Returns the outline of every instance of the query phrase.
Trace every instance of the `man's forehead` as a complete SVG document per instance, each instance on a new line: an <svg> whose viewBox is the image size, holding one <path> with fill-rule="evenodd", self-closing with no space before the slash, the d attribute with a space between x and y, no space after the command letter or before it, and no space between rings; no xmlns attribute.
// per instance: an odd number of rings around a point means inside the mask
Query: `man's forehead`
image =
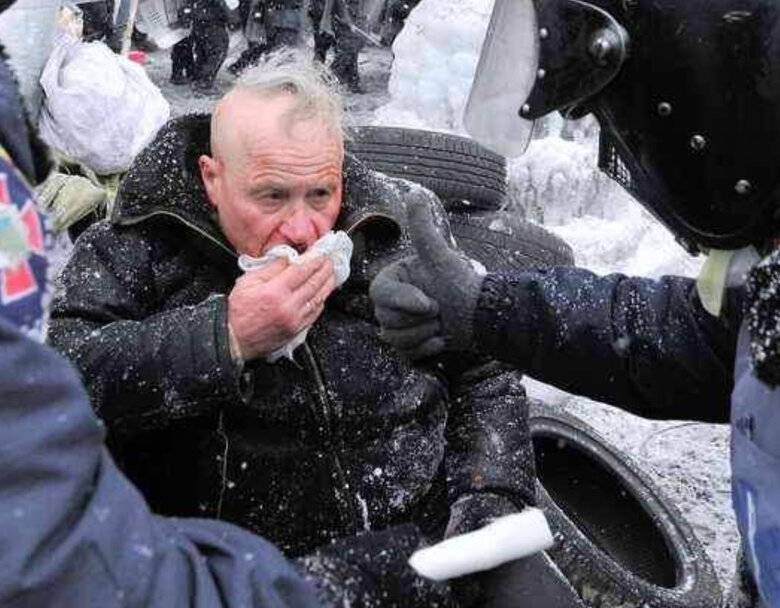
<svg viewBox="0 0 780 608"><path fill-rule="evenodd" d="M289 114L297 100L289 93L262 95L253 94L245 91L233 91L224 97L215 109L212 125L212 141L220 152L227 154L240 153L245 154L262 150L269 144L276 142L280 139L289 139L327 148L332 148L343 157L343 137L340 131L329 124L324 117L315 117L304 119L297 119Z"/></svg>

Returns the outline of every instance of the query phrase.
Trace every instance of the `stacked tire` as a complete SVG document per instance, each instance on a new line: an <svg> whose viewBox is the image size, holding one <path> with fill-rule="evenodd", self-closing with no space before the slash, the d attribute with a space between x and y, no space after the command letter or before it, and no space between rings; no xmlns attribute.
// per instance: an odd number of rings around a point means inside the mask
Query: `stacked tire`
<svg viewBox="0 0 780 608"><path fill-rule="evenodd" d="M369 167L384 174L417 182L433 191L442 201L449 215L451 229L456 240L465 253L493 271L508 271L526 268L573 264L572 250L564 241L543 228L502 210L505 205L507 189L507 167L505 158L487 150L468 138L438 132L392 127L365 126L350 129L347 139L347 149Z"/></svg>

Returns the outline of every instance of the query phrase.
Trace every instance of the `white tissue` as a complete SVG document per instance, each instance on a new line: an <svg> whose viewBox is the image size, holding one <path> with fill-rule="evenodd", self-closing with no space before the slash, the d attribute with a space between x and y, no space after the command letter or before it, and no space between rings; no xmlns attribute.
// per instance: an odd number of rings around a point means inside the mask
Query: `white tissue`
<svg viewBox="0 0 780 608"><path fill-rule="evenodd" d="M332 261L337 289L348 279L350 272L350 262L354 244L344 231L330 232L324 235L302 254L286 244L274 247L262 256L258 258L243 254L239 257L238 264L242 271L249 272L262 268L276 259L282 257L289 259L291 263L298 264L303 263L312 256L312 252L317 252L329 256ZM308 327L297 334L286 344L267 355L265 360L272 363L282 357L292 360L292 353L298 346L304 342L310 328Z"/></svg>
<svg viewBox="0 0 780 608"><path fill-rule="evenodd" d="M420 575L436 581L445 580L480 571L492 569L504 563L525 557L546 549L553 545L553 537L543 512L536 508L527 508L520 512L499 518L479 530L450 538L434 545L417 551L410 557L409 564Z"/></svg>

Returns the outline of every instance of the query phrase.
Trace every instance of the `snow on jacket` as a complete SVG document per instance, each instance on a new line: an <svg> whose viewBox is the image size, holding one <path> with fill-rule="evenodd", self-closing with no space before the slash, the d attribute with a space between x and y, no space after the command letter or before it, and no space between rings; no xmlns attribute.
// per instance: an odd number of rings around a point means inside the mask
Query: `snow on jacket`
<svg viewBox="0 0 780 608"><path fill-rule="evenodd" d="M757 600L754 589L748 584L742 601L780 607L780 389L765 380L780 377L776 368L763 370L766 378L761 378L761 366L768 362L756 360L756 350L774 353L771 365L777 365L776 353L780 351L780 334L777 328L780 258L776 251L750 272L753 276L760 265L774 275L764 290L747 295L741 286L728 290L726 308L717 319L702 309L693 280L677 277L663 277L658 281L614 275L599 277L583 269L558 269L504 276L490 275L485 280L475 318L475 336L482 349L527 371L530 375L570 391L597 399L649 418L693 419L714 422L731 422L732 497L745 558L761 600ZM748 327L767 330L749 336Z"/></svg>
<svg viewBox="0 0 780 608"><path fill-rule="evenodd" d="M668 276L657 280L629 277L618 274L599 276L579 268L557 268L546 271L518 273L514 275L488 275L484 282L474 320L475 339L484 351L515 365L533 377L579 395L584 395L651 419L691 419L715 422L728 422L737 336L741 314L742 290L729 289L725 312L716 318L705 311L699 302L694 279Z"/></svg>
<svg viewBox="0 0 780 608"><path fill-rule="evenodd" d="M7 607L55 606L132 606L159 607L190 606L208 608L221 606L292 607L312 608L318 605L313 588L273 546L256 536L224 522L153 516L139 493L118 470L103 443L105 430L90 408L88 398L73 367L51 349L33 342L0 318L0 510L0 605Z"/></svg>
<svg viewBox="0 0 780 608"><path fill-rule="evenodd" d="M380 341L367 294L368 284L380 267L408 250L409 241L397 218L405 217L397 183L370 171L351 158L345 169L345 199L337 228L349 231L355 244L351 277L344 287L327 300L325 311L295 354L296 362L252 362L240 376L229 354L225 298L238 275L236 255L214 222L197 169L197 157L208 152L209 118L201 115L172 121L137 161L121 188L112 222L99 222L82 235L62 276L62 290L55 299L50 330L51 342L77 364L88 387L94 407L109 427L109 440L116 459L157 510L168 514L217 516L248 527L296 555L336 537L411 520L430 531L444 527L450 502L465 492L493 491L513 498L518 504L533 503L533 465L525 416L525 399L519 376L492 362L441 361L427 368L411 365Z"/></svg>
<svg viewBox="0 0 780 608"><path fill-rule="evenodd" d="M0 605L7 607L144 606L148 608L182 606L210 608L229 604L260 607L313 608L318 605L313 589L269 543L226 523L162 518L151 514L141 496L115 466L103 443L106 432L89 407L89 400L72 366L54 351L35 342L20 331L39 327L45 312L46 275L45 238L30 186L44 180L50 167L45 149L26 119L16 83L0 47L0 212L15 209L27 231L22 243L15 242L6 222L0 226L0 275ZM17 265L8 264L8 252L22 244L29 256Z"/></svg>

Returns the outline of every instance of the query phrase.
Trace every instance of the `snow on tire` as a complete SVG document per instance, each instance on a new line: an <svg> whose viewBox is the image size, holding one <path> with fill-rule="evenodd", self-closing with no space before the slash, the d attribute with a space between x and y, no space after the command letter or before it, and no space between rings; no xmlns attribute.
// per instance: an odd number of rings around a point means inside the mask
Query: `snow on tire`
<svg viewBox="0 0 780 608"><path fill-rule="evenodd" d="M450 212L449 219L452 233L461 249L470 257L477 260L492 272L503 272L533 268L547 268L555 266L571 266L574 262L572 249L565 241L540 226L524 220L513 214L499 211L481 214L465 214Z"/></svg>
<svg viewBox="0 0 780 608"><path fill-rule="evenodd" d="M558 408L532 401L530 420L538 477L538 506L545 511L557 543L547 552L588 605L595 608L715 608L721 606L721 592L714 568L688 523L681 514L629 457L610 446L590 426Z"/></svg>
<svg viewBox="0 0 780 608"><path fill-rule="evenodd" d="M467 200L473 208L486 210L497 209L504 204L507 188L507 171L505 158L487 150L471 139L444 133L396 127L363 126L350 128L347 136L346 149L371 168L392 177L404 178L421 184L433 191L444 201L446 208L451 200Z"/></svg>

